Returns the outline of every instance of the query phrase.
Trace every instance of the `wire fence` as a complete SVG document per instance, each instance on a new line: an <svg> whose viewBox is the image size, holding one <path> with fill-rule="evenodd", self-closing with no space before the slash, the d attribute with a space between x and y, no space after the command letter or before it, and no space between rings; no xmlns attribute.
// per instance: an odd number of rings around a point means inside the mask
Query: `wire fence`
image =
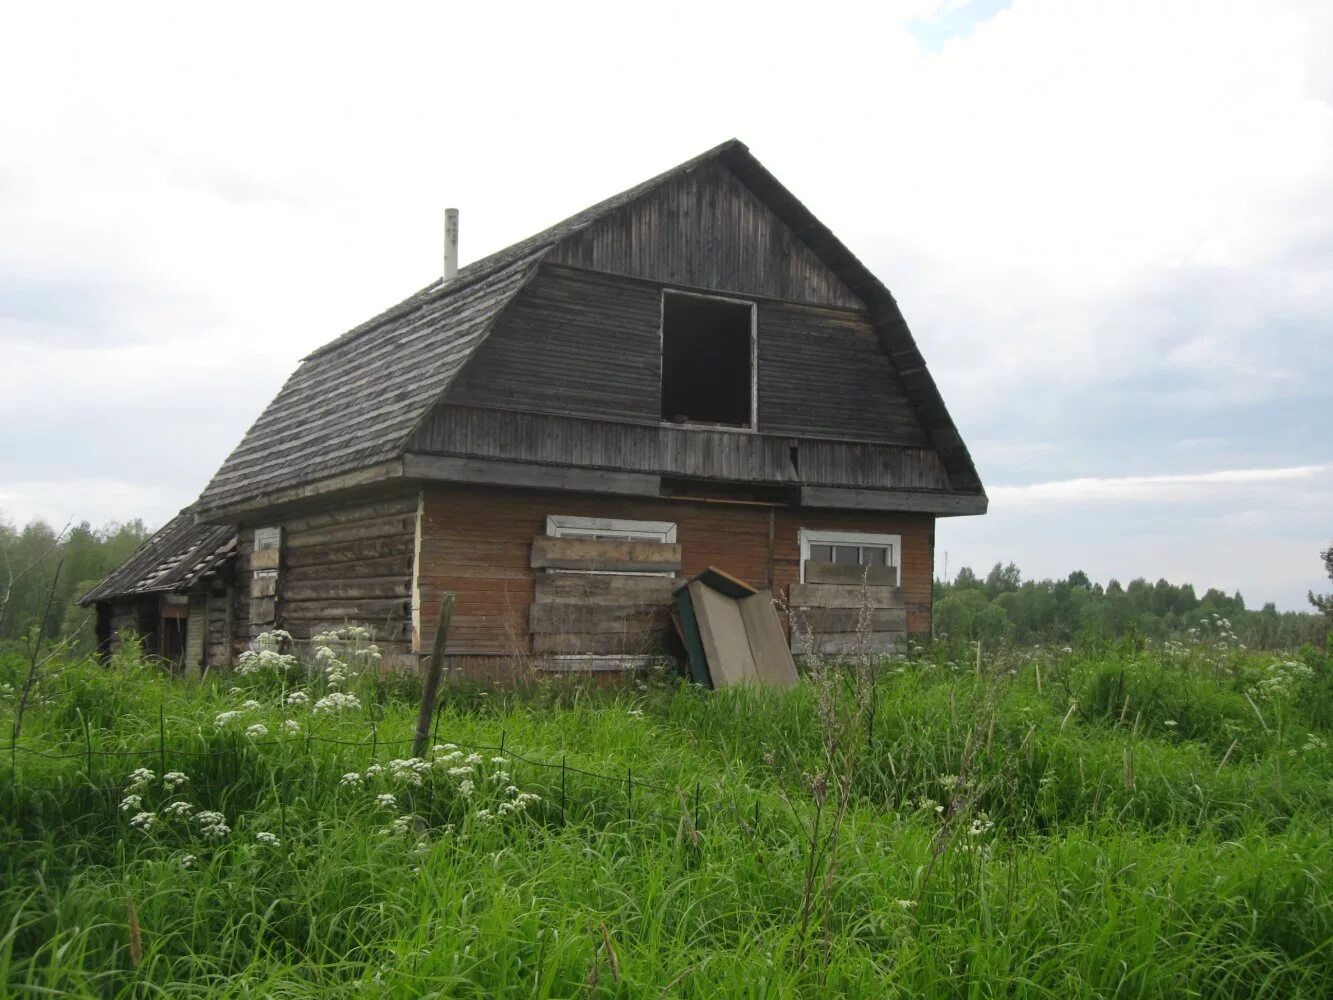
<svg viewBox="0 0 1333 1000"><path fill-rule="evenodd" d="M381 752L414 744L414 738L383 739L373 727L369 739L351 740L311 733L279 738L244 738L232 731L229 746L202 750L167 744L164 720L160 719L157 745L136 749L101 749L93 747L90 732L84 748L60 750L12 742L0 747L0 754L8 754L15 791L20 783L19 755L50 761L86 760L82 774L88 781L80 787L83 791L115 796L124 792L124 782L98 785L92 782L96 761L120 760L142 766L148 761L156 761L165 775L169 761L229 758L239 764L243 755L253 750L302 746L311 754L316 744L369 750L368 764L378 763ZM563 753L559 762L543 760L512 747L502 728L499 743L478 743L440 735L437 717L432 739L433 746L506 756L510 760L559 776L559 816L564 824L569 797L567 782L572 777L583 778L615 787L617 796L623 793L627 807L633 803L636 792L650 792L678 798L684 807L687 793L681 785L668 785L637 777L628 765L623 774L612 774L571 764ZM237 787L237 782L189 783L192 791L227 791ZM68 791L69 782L51 783L24 781L29 790ZM693 779L693 822L697 824L701 805L701 780Z"/></svg>

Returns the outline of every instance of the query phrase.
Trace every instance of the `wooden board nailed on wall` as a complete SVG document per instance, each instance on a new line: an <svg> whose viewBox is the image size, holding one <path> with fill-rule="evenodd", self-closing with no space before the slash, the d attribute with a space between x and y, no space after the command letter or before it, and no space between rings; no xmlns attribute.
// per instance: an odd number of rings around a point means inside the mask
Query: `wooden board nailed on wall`
<svg viewBox="0 0 1333 1000"><path fill-rule="evenodd" d="M681 549L677 543L633 542L541 536L534 540L531 557L531 567L536 568L582 570L598 570L608 572L630 572L677 571L681 565Z"/></svg>

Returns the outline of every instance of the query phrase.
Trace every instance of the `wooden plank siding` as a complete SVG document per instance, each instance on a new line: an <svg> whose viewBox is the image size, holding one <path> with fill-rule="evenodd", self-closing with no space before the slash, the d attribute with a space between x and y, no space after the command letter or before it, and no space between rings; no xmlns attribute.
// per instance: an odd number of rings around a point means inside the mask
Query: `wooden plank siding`
<svg viewBox="0 0 1333 1000"><path fill-rule="evenodd" d="M908 633L929 633L934 519L926 514L855 511L801 510L794 508L453 485L425 486L419 573L423 630L420 648L430 649L441 594L452 591L457 601L447 649L452 662L469 663L470 677L496 679L512 667L485 667L484 657L507 658L511 665L528 661L532 654L532 605L539 584L549 596L557 590L578 591L578 583L555 578L531 565L534 539L545 534L546 516L553 514L676 522L682 575L688 578L711 565L787 599L789 588L799 580L799 529L803 527L900 534L902 591ZM597 589L627 587L656 589L658 584L599 584ZM607 597L609 607L637 603Z"/></svg>
<svg viewBox="0 0 1333 1000"><path fill-rule="evenodd" d="M863 489L896 489L939 492L949 490L948 478L935 453L929 449L882 444L799 439L785 436L608 421L471 406L444 405L436 408L415 435L410 447L413 453L462 456L749 483L788 485L814 484Z"/></svg>
<svg viewBox="0 0 1333 1000"><path fill-rule="evenodd" d="M665 283L710 288L731 292L863 309L865 305L798 236L725 165L711 161L674 176L651 191L565 239L548 257L552 262L657 280Z"/></svg>
<svg viewBox="0 0 1333 1000"><path fill-rule="evenodd" d="M665 285L546 265L498 320L493 330L462 369L444 398L447 402L654 424L661 422L661 294ZM859 311L772 300L757 301L758 430L765 433L881 442L924 449L929 441L867 314Z"/></svg>

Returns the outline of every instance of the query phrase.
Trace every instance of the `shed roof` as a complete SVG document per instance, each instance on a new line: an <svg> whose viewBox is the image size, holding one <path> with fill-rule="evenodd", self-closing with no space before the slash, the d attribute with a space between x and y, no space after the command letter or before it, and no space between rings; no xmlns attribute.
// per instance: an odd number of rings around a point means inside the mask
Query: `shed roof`
<svg viewBox="0 0 1333 1000"><path fill-rule="evenodd" d="M731 140L505 249L462 268L452 282L437 281L308 355L220 468L201 495L197 507L202 512L259 499L275 491L367 467L402 455L416 426L442 397L459 371L484 340L498 317L536 272L546 255L558 244L672 178L714 159L724 164L783 220L870 308L872 319L956 491L981 494L980 479L892 295L882 283L737 140Z"/></svg>
<svg viewBox="0 0 1333 1000"><path fill-rule="evenodd" d="M128 559L78 601L81 606L118 597L185 591L207 573L216 568L235 551L237 530L231 525L204 525L196 522L194 507L187 507L141 544Z"/></svg>

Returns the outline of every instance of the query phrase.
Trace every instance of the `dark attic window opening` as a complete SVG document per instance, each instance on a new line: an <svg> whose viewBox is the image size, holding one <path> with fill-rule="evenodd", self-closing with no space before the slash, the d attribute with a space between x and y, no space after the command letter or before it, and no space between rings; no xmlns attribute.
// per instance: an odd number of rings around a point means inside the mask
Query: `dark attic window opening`
<svg viewBox="0 0 1333 1000"><path fill-rule="evenodd" d="M752 303L679 293L664 293L662 311L662 419L667 422L717 425L753 428L754 360L754 327Z"/></svg>

